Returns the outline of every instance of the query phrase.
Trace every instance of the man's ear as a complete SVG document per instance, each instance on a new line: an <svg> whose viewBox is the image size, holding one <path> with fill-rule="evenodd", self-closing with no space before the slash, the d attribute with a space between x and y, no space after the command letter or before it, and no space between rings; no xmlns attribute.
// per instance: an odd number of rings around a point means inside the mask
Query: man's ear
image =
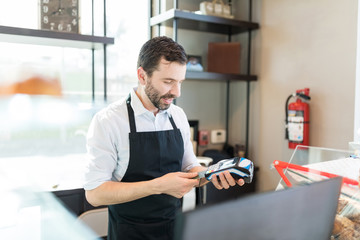
<svg viewBox="0 0 360 240"><path fill-rule="evenodd" d="M145 85L146 81L145 78L146 74L145 70L141 67L140 66L137 70L137 74L138 80L141 85Z"/></svg>

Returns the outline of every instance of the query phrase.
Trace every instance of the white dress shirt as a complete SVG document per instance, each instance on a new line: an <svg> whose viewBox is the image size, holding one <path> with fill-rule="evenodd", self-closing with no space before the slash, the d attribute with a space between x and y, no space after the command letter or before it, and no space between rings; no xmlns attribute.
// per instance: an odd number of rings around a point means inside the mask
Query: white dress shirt
<svg viewBox="0 0 360 240"><path fill-rule="evenodd" d="M84 189L90 190L95 188L107 181L121 181L127 169L129 161L129 134L130 130L126 102L125 100L115 102L99 112L94 116L88 130L87 141L87 150L89 161L86 171ZM184 144L184 154L182 162L182 171L187 171L196 166L200 166L194 153L192 143L190 137L190 130L188 120L183 110L179 107L173 104L166 110L160 111L156 116L145 108L135 92L136 88L131 91L131 105L134 111L136 128L137 132L156 131L170 130L173 129L168 116L171 115L178 129L180 129Z"/></svg>

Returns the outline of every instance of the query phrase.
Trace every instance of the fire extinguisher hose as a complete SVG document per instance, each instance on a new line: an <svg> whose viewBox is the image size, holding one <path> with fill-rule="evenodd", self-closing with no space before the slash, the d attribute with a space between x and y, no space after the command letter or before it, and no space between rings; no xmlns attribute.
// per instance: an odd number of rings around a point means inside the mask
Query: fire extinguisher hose
<svg viewBox="0 0 360 240"><path fill-rule="evenodd" d="M295 97L295 94L290 94L292 95L289 95L286 101L285 106L285 139L289 139L288 123L288 106L289 102L292 97Z"/></svg>

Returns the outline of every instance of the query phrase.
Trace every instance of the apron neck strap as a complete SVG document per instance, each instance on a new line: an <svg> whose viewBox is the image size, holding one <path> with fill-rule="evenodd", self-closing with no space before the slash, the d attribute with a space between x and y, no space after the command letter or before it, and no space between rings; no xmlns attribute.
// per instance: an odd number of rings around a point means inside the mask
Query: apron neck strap
<svg viewBox="0 0 360 240"><path fill-rule="evenodd" d="M169 119L173 127L173 129L177 129L177 127L171 115L169 115Z"/></svg>
<svg viewBox="0 0 360 240"><path fill-rule="evenodd" d="M130 93L126 101L128 111L128 115L129 119L130 127L131 132L136 132L136 128L135 121L134 112L132 108L130 102L131 104L131 96ZM173 128L173 129L177 129L177 127L171 115L169 115L169 119Z"/></svg>
<svg viewBox="0 0 360 240"><path fill-rule="evenodd" d="M128 113L129 120L131 133L132 132L136 132L136 127L135 123L134 112L130 104L131 100L131 96L130 93L126 101Z"/></svg>

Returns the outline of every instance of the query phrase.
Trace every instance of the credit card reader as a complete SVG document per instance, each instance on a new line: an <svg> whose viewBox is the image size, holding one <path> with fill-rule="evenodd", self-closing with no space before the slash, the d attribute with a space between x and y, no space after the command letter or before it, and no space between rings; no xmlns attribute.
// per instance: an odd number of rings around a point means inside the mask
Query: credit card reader
<svg viewBox="0 0 360 240"><path fill-rule="evenodd" d="M199 172L198 178L203 178L204 176L207 180L211 181L212 177L219 175L219 173L227 171L229 171L232 176L235 180L237 180L241 178L244 179L245 183L250 183L252 182L254 167L253 162L245 158L235 157L236 158L226 159L222 160L217 163L213 165L209 166L207 170L202 172Z"/></svg>

